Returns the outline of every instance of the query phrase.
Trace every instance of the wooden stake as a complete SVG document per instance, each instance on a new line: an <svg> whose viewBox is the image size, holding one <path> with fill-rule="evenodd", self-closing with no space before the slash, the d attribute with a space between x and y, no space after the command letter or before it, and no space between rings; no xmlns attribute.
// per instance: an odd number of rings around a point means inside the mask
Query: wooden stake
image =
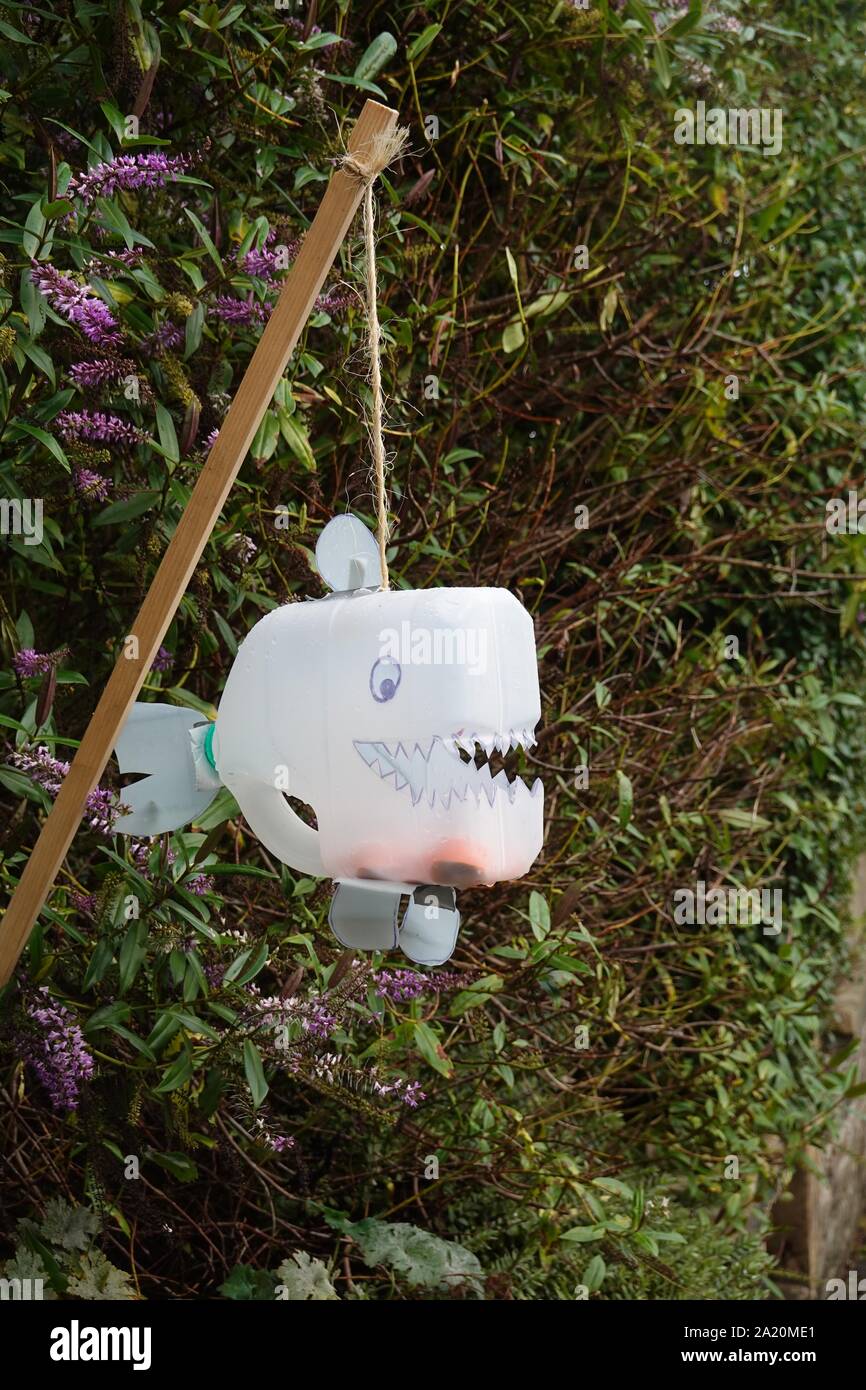
<svg viewBox="0 0 866 1390"><path fill-rule="evenodd" d="M101 777L117 739L175 613L261 421L361 201L365 187L355 174L340 168L333 173L323 199L231 405L129 635L138 639L138 659L129 659L121 653L16 888L0 931L0 987L8 982L83 817L87 798ZM376 137L395 128L398 112L367 99L353 130L347 148L358 162L363 163Z"/></svg>

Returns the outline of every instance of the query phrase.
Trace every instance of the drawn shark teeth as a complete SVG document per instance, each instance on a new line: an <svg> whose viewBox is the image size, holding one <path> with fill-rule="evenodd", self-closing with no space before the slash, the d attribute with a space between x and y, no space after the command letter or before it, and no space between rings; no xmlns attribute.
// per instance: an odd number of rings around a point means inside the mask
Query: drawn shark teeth
<svg viewBox="0 0 866 1390"><path fill-rule="evenodd" d="M494 752L503 755L520 748L527 749L535 743L533 729L519 727L513 730L437 736L422 743L405 741L389 744L379 741L355 741L355 747L367 766L399 793L408 790L413 807L425 799L430 808L449 809L454 797L463 802L470 791L480 806L484 797L492 808L498 796L505 795L512 805L519 798L539 795L543 790L541 779L536 779L531 788L519 777L510 777L504 767L494 774L488 760Z"/></svg>

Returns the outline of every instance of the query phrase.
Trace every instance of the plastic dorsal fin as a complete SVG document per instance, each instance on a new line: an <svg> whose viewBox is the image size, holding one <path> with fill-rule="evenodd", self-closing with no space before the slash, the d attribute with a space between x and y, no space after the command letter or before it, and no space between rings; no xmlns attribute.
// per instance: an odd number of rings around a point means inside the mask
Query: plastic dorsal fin
<svg viewBox="0 0 866 1390"><path fill-rule="evenodd" d="M346 592L378 585L380 577L378 545L372 532L356 516L347 513L332 519L321 532L316 545L316 564L320 574L333 592Z"/></svg>

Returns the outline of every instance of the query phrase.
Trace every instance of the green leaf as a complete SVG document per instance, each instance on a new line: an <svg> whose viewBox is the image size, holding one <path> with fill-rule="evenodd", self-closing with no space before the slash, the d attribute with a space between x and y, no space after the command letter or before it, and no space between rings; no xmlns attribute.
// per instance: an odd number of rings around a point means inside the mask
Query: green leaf
<svg viewBox="0 0 866 1390"><path fill-rule="evenodd" d="M223 616L214 610L212 615L217 628L231 656L233 657L237 656L238 646L237 640L231 628Z"/></svg>
<svg viewBox="0 0 866 1390"><path fill-rule="evenodd" d="M161 1051L180 1029L183 1021L174 1012L164 1012L158 1019L146 1041L152 1052L157 1053Z"/></svg>
<svg viewBox="0 0 866 1390"><path fill-rule="evenodd" d="M590 1293L596 1291L601 1285L604 1279L606 1271L605 1261L601 1255L597 1254L590 1260L581 1277L581 1281Z"/></svg>
<svg viewBox="0 0 866 1390"><path fill-rule="evenodd" d="M549 906L545 897L540 893L534 890L530 893L529 906L529 915L533 934L538 941L543 941L550 931L551 923Z"/></svg>
<svg viewBox="0 0 866 1390"><path fill-rule="evenodd" d="M178 1152L170 1152L164 1153L150 1152L147 1157L182 1182L189 1182L198 1178L198 1170L196 1164L185 1154Z"/></svg>
<svg viewBox="0 0 866 1390"><path fill-rule="evenodd" d="M162 1081L155 1089L156 1093L168 1093L187 1083L191 1079L193 1072L193 1061L191 1052L185 1048L173 1063L167 1068Z"/></svg>
<svg viewBox="0 0 866 1390"><path fill-rule="evenodd" d="M593 1186L599 1187L603 1190L615 1195L621 1196L630 1201L634 1198L634 1189L618 1179L608 1177L593 1179Z"/></svg>
<svg viewBox="0 0 866 1390"><path fill-rule="evenodd" d="M504 982L501 976L494 974L490 974L476 980L465 990L458 992L452 1000L449 1012L450 1017L458 1017L473 1008L487 1003L503 986Z"/></svg>
<svg viewBox="0 0 866 1390"><path fill-rule="evenodd" d="M27 35L16 29L5 21L0 21L0 32L12 41L21 44L29 44L33 41Z"/></svg>
<svg viewBox="0 0 866 1390"><path fill-rule="evenodd" d="M32 260L37 258L41 249L46 229L46 220L42 208L42 195L32 204L25 222L22 237L22 247L27 257Z"/></svg>
<svg viewBox="0 0 866 1390"><path fill-rule="evenodd" d="M206 229L196 214L189 208L185 206L184 211L198 233L200 238L208 253L221 275L224 274L222 262L218 251Z"/></svg>
<svg viewBox="0 0 866 1390"><path fill-rule="evenodd" d="M298 461L311 472L316 470L316 462L305 427L299 422L297 413L289 415L282 408L279 412L279 425L280 431L286 443Z"/></svg>
<svg viewBox="0 0 866 1390"><path fill-rule="evenodd" d="M501 343L503 351L507 353L511 353L518 350L525 343L525 331L522 323L518 320L506 325L502 332Z"/></svg>
<svg viewBox="0 0 866 1390"><path fill-rule="evenodd" d="M434 23L427 26L412 42L407 50L407 58L409 62L413 62L424 53L441 31L444 26L440 23Z"/></svg>
<svg viewBox="0 0 866 1390"><path fill-rule="evenodd" d="M771 824L768 820L749 811L736 808L726 808L716 812L718 819L736 829L751 830L757 831L769 829Z"/></svg>
<svg viewBox="0 0 866 1390"><path fill-rule="evenodd" d="M702 18L703 10L702 0L689 0L688 12L675 23L668 32L672 37L678 37L690 31L696 27Z"/></svg>
<svg viewBox="0 0 866 1390"><path fill-rule="evenodd" d="M415 1022L413 1027L415 1043L422 1057L438 1072L449 1079L453 1073L453 1065L447 1057L436 1035L428 1024L424 1022Z"/></svg>
<svg viewBox="0 0 866 1390"><path fill-rule="evenodd" d="M234 982L240 985L248 983L263 969L269 958L269 947L267 942L263 941L258 949L246 965L234 977Z"/></svg>
<svg viewBox="0 0 866 1390"><path fill-rule="evenodd" d="M633 804L633 790L631 781L621 770L617 768L618 804L618 815L620 828L625 829L631 819Z"/></svg>
<svg viewBox="0 0 866 1390"><path fill-rule="evenodd" d="M476 1256L460 1244L441 1238L408 1223L395 1223L369 1218L356 1223L343 1223L343 1229L359 1247L363 1260L370 1266L382 1266L392 1269L403 1277L410 1286L449 1290L465 1286L480 1296L483 1290L483 1270Z"/></svg>
<svg viewBox="0 0 866 1390"><path fill-rule="evenodd" d="M172 462L179 462L180 454L176 431L173 419L169 411L161 403L157 403L156 410L157 429L159 440L166 457Z"/></svg>
<svg viewBox="0 0 866 1390"><path fill-rule="evenodd" d="M54 365L49 355L41 348L31 341L24 340L19 342L19 346L26 356L47 378L53 389L56 385L56 378ZM62 463L66 463L65 455L55 439L47 434L46 439L52 441L46 445Z"/></svg>
<svg viewBox="0 0 866 1390"><path fill-rule="evenodd" d="M201 301L197 301L191 314L187 317L185 325L185 337L184 358L188 359L197 351L201 341L205 315L204 306Z"/></svg>
<svg viewBox="0 0 866 1390"><path fill-rule="evenodd" d="M115 1266L98 1250L94 1249L80 1256L76 1272L70 1276L67 1291L70 1297L76 1300L95 1301L131 1301L137 1298L136 1290L128 1274Z"/></svg>
<svg viewBox="0 0 866 1390"><path fill-rule="evenodd" d="M397 51L397 40L390 32L384 31L378 35L368 47L357 64L354 73L355 80L369 81L387 64Z"/></svg>
<svg viewBox="0 0 866 1390"><path fill-rule="evenodd" d="M269 410L264 415L256 432L250 447L250 453L255 463L261 463L267 461L275 451L280 433L280 424L275 414Z"/></svg>
<svg viewBox="0 0 866 1390"><path fill-rule="evenodd" d="M33 799L33 795L36 790L36 786L28 776L18 770L5 766L0 768L0 783L16 796L23 796ZM37 793L36 799L41 800L41 794Z"/></svg>
<svg viewBox="0 0 866 1390"><path fill-rule="evenodd" d="M550 317L568 304L572 297L570 293L564 290L558 290L544 293L531 302L524 310L524 319L535 317Z"/></svg>
<svg viewBox="0 0 866 1390"><path fill-rule="evenodd" d="M666 47L659 38L654 45L654 58L656 71L662 86L666 91L669 87L671 82L671 69Z"/></svg>
<svg viewBox="0 0 866 1390"><path fill-rule="evenodd" d="M254 1107L259 1108L266 1098L269 1088L265 1078L261 1054L252 1039L246 1038L243 1045L243 1055L245 1076L251 1092Z"/></svg>
<svg viewBox="0 0 866 1390"><path fill-rule="evenodd" d="M125 130L125 118L112 102L106 100L99 103L101 109L119 144L123 142Z"/></svg>
<svg viewBox="0 0 866 1390"><path fill-rule="evenodd" d="M176 704L195 710L208 719L213 720L216 716L216 710L213 704L203 699L184 687L175 686L168 688L165 692Z"/></svg>
<svg viewBox="0 0 866 1390"><path fill-rule="evenodd" d="M577 1243L590 1243L602 1239L606 1233L606 1227L602 1224L592 1226L576 1226L563 1233L562 1240Z"/></svg>
<svg viewBox="0 0 866 1390"><path fill-rule="evenodd" d="M141 515L152 507L161 494L155 491L139 493L131 497L111 504L93 520L93 525L110 525L121 524Z"/></svg>
<svg viewBox="0 0 866 1390"><path fill-rule="evenodd" d="M112 943L109 938L104 937L97 943L82 982L82 989L85 993L96 983L102 979L113 960L114 954Z"/></svg>
<svg viewBox="0 0 866 1390"><path fill-rule="evenodd" d="M67 473L72 471L65 453L56 438L45 430L22 420L16 420L10 428L10 437L16 437L21 433L28 435L43 444L57 461L63 466Z"/></svg>
<svg viewBox="0 0 866 1390"><path fill-rule="evenodd" d="M87 1208L79 1206L73 1207L62 1196L52 1196L47 1199L43 1218L39 1224L40 1232L48 1242L56 1248L68 1251L85 1251L99 1229L100 1221L96 1214Z"/></svg>
<svg viewBox="0 0 866 1390"><path fill-rule="evenodd" d="M247 1265L236 1265L232 1270L227 1280L220 1286L219 1291L224 1298L236 1301L274 1301L274 1277L266 1271Z"/></svg>
<svg viewBox="0 0 866 1390"><path fill-rule="evenodd" d="M334 1301L340 1299L329 1278L327 1268L320 1260L312 1258L306 1251L295 1251L290 1258L282 1262L276 1271L277 1288L282 1288L283 1294L278 1293L278 1298L287 1301Z"/></svg>

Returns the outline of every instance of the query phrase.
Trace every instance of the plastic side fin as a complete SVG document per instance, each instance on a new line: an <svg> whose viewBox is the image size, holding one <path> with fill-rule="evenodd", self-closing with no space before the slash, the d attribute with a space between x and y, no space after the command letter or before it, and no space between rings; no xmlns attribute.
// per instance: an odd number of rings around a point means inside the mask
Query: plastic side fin
<svg viewBox="0 0 866 1390"><path fill-rule="evenodd" d="M399 945L406 956L416 964L440 965L449 959L455 947L460 924L460 914L456 907L456 895L453 888L435 885L421 885L414 890L399 932Z"/></svg>
<svg viewBox="0 0 866 1390"><path fill-rule="evenodd" d="M351 882L337 882L329 913L329 922L336 938L345 946L365 950L394 950L397 945L397 919L402 894L399 886L373 881L368 883L355 880Z"/></svg>

